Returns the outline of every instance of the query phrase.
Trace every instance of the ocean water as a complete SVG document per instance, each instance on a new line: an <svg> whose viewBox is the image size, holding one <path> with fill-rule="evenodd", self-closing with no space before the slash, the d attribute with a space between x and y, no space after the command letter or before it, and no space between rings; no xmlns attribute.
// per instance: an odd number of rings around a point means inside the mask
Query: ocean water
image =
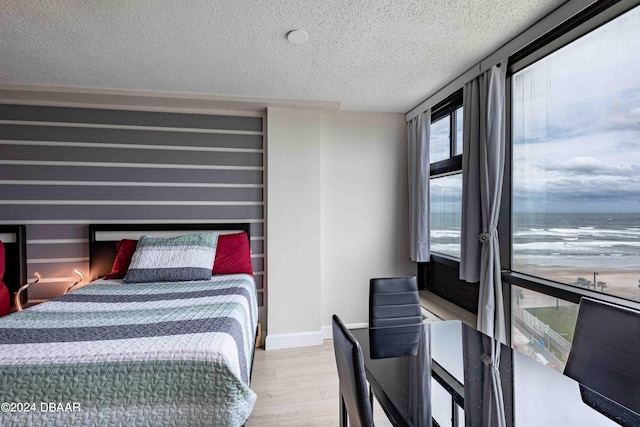
<svg viewBox="0 0 640 427"><path fill-rule="evenodd" d="M640 213L625 214L593 213L515 213L513 217L513 267L545 268L552 269L579 269L589 271L604 270L627 271L640 271ZM446 214L431 217L431 251L459 256L460 252L460 214Z"/></svg>
<svg viewBox="0 0 640 427"><path fill-rule="evenodd" d="M576 213L547 213L543 214L529 213L516 213L513 217L513 266L535 266L549 268L572 268L593 271L599 269L606 270L629 271L640 270L640 214Z"/></svg>

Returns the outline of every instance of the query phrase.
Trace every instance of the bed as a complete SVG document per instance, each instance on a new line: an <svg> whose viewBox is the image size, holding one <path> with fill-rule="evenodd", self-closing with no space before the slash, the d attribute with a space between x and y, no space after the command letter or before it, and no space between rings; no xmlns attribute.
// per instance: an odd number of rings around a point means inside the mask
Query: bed
<svg viewBox="0 0 640 427"><path fill-rule="evenodd" d="M229 248L223 250L222 239L243 237L245 266L249 243L249 224L134 225L90 225L89 232L91 283L62 296L0 319L0 402L8 402L0 413L0 426L44 425L75 426L106 425L191 426L236 426L244 424L251 411L257 395L249 388L257 322L257 303L255 282L250 272L211 274L193 279L191 268L174 267L164 259L168 251L191 253L189 248L210 243L215 247L214 273L221 254L229 255ZM140 234L165 233L159 237L140 237L124 276L120 278L109 277L122 257L125 240L134 241ZM141 267L147 250L161 258L162 267ZM131 281L140 271L154 281ZM189 270L189 280L181 280L183 270ZM170 280L163 280L163 270L168 271ZM186 245L173 247L176 241Z"/></svg>
<svg viewBox="0 0 640 427"><path fill-rule="evenodd" d="M0 240L3 244L6 259L0 259L1 266L5 267L0 269L4 272L0 280L2 280L11 295L15 293L27 279L26 256L26 227L23 225L10 225L0 224ZM27 293L23 293L23 302L25 302L27 297Z"/></svg>

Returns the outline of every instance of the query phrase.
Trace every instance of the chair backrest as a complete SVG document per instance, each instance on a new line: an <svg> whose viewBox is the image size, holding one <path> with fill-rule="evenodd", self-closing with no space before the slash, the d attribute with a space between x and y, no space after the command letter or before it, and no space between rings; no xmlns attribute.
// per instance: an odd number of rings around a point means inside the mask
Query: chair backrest
<svg viewBox="0 0 640 427"><path fill-rule="evenodd" d="M362 351L359 344L337 315L333 315L332 325L334 350L340 385L340 397L343 401L346 408L350 426L373 426L373 415L366 380Z"/></svg>
<svg viewBox="0 0 640 427"><path fill-rule="evenodd" d="M572 344L564 373L578 382L640 414L640 312L587 298L581 298L579 311Z"/></svg>
<svg viewBox="0 0 640 427"><path fill-rule="evenodd" d="M374 278L370 280L369 307L369 327L394 326L412 324L422 322L422 317L416 277L397 277L395 278Z"/></svg>

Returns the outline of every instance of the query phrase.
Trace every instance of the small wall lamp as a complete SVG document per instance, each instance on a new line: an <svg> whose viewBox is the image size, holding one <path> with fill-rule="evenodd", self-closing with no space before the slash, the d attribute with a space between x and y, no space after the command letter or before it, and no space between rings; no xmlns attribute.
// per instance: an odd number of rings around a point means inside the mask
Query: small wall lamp
<svg viewBox="0 0 640 427"><path fill-rule="evenodd" d="M37 272L35 272L34 275L37 278L31 282L26 283L25 285L21 286L14 296L14 304L17 312L24 310L21 301L21 293L27 289L30 286L36 283L41 279L41 275Z"/></svg>
<svg viewBox="0 0 640 427"><path fill-rule="evenodd" d="M65 290L64 294L66 294L70 291L77 285L81 283L84 278L84 276L82 272L77 269L74 269L73 272L80 277Z"/></svg>

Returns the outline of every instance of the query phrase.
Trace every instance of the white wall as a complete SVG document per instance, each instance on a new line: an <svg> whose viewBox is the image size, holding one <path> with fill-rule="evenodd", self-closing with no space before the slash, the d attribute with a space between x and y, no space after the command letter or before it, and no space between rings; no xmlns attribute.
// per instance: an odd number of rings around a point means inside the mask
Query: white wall
<svg viewBox="0 0 640 427"><path fill-rule="evenodd" d="M321 177L322 213L321 217L322 231L322 325L326 336L330 329L332 313L338 314L346 324L351 325L368 322L368 307L369 279L373 277L416 275L416 265L409 260L406 123L402 114L374 113L341 111L334 114L323 114Z"/></svg>
<svg viewBox="0 0 640 427"><path fill-rule="evenodd" d="M320 324L321 272L320 262L321 232L320 215L320 155L321 113L317 111L268 108L267 113L267 236L267 250L268 298L267 312L268 328L265 346L267 350L280 348L322 344Z"/></svg>
<svg viewBox="0 0 640 427"><path fill-rule="evenodd" d="M409 260L406 154L406 132L404 115L398 114L341 111L333 113L268 108L267 115L267 227L268 327L266 349L322 344L322 338L330 336L331 315L336 313L349 325L365 324L368 320L368 291L370 278L416 274L416 265Z"/></svg>

